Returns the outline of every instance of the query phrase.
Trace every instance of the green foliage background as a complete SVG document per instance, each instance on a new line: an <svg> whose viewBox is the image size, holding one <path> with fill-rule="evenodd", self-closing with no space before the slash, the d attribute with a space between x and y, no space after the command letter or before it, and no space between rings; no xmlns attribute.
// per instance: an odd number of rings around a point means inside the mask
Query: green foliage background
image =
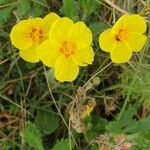
<svg viewBox="0 0 150 150"><path fill-rule="evenodd" d="M122 139L125 146L130 145L130 150L149 150L150 148L150 70L149 25L150 2L147 0L143 1L139 0L120 0L112 2L107 0L19 0L0 0L0 89L0 150L14 150L18 149L25 150L76 150L80 149L85 150L111 149L120 148L123 144L118 140L118 136ZM19 58L17 49L12 46L9 38L9 34L12 27L20 20L32 17L42 17L50 12L55 12L62 16L67 16L75 21L84 21L92 31L93 35L93 45L95 52L95 59L93 65L86 68L81 68L78 78L72 83L65 83L61 84L54 79L54 74L53 69L43 67L42 63L32 64L26 62ZM123 15L124 11L131 13L137 13L143 15L147 20L147 32L148 40L145 46L141 52L134 54L129 63L118 65L110 63L110 59L108 54L101 51L98 44L98 37L100 32L107 28L112 26L119 17ZM76 98L78 88L84 86L91 77L96 74L100 69L100 73L96 76L101 82L97 85L92 87L87 94L87 98L95 98L97 104L89 119L86 118L85 123L88 127L87 133L77 133L74 129L70 128L68 121L69 116L67 109L69 105Z"/></svg>

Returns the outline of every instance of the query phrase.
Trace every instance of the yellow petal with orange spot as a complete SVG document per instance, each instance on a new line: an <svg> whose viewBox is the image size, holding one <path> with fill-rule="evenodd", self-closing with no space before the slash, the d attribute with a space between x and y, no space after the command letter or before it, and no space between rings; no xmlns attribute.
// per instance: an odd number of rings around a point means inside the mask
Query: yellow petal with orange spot
<svg viewBox="0 0 150 150"><path fill-rule="evenodd" d="M118 33L118 31L122 28L126 28L127 26L126 21L129 17L131 15L128 14L124 14L126 15L121 16L118 20L114 25L112 28L111 33L112 35L116 35L114 34Z"/></svg>
<svg viewBox="0 0 150 150"><path fill-rule="evenodd" d="M16 48L20 49L24 49L28 48L32 46L33 42L34 41L30 40L29 35L30 29L31 29L29 25L28 27L28 21L30 20L25 20L21 21L12 28L10 35L11 42Z"/></svg>

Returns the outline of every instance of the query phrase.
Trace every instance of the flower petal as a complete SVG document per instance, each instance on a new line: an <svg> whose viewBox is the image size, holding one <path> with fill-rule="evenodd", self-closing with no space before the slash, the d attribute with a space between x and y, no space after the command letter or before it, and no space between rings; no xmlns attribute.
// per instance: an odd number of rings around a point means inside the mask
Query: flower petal
<svg viewBox="0 0 150 150"><path fill-rule="evenodd" d="M42 27L47 33L48 35L49 33L51 28L54 22L60 18L56 13L50 13L43 18Z"/></svg>
<svg viewBox="0 0 150 150"><path fill-rule="evenodd" d="M54 67L56 61L59 56L60 56L59 49L61 46L55 41L51 39L49 39L45 41L39 46L38 51L39 56L42 61L45 65L50 67Z"/></svg>
<svg viewBox="0 0 150 150"><path fill-rule="evenodd" d="M10 38L12 43L16 48L21 49L25 49L31 47L33 43L32 40L29 39L29 35L28 31L30 30L30 26L28 26L28 21L30 20L25 20L21 21L13 27L10 34Z"/></svg>
<svg viewBox="0 0 150 150"><path fill-rule="evenodd" d="M146 42L147 38L145 35L135 34L134 34L130 36L127 42L128 42L132 49L132 51L137 52L141 50Z"/></svg>
<svg viewBox="0 0 150 150"><path fill-rule="evenodd" d="M67 40L68 38L69 33L73 25L73 21L70 19L66 17L62 18L61 18L56 21L52 26L51 30L50 31L49 37L55 40L60 43L61 43L65 40L63 39Z"/></svg>
<svg viewBox="0 0 150 150"><path fill-rule="evenodd" d="M61 18L55 13L51 13L53 12L50 13L43 18L45 23L46 21L49 25L50 28L54 22L58 19Z"/></svg>
<svg viewBox="0 0 150 150"><path fill-rule="evenodd" d="M69 38L69 39L75 43L77 47L77 49L85 48L91 45L92 43L92 34L90 29L82 22L78 22L74 24L70 33Z"/></svg>
<svg viewBox="0 0 150 150"><path fill-rule="evenodd" d="M61 56L61 58L60 56L56 62L55 67L55 75L56 79L60 81L61 82L66 82L64 81L72 82L74 79L75 81L75 79L79 73L79 68L77 64L71 59L70 58L66 59L65 57Z"/></svg>
<svg viewBox="0 0 150 150"><path fill-rule="evenodd" d="M106 30L100 34L99 39L99 44L101 49L106 52L111 52L116 46L116 42L114 38L111 34L111 29L108 29Z"/></svg>
<svg viewBox="0 0 150 150"><path fill-rule="evenodd" d="M130 32L141 33L141 34L144 33L146 30L146 22L144 18L139 15L135 14L134 15L130 15L127 19L126 21L127 27L132 31Z"/></svg>
<svg viewBox="0 0 150 150"><path fill-rule="evenodd" d="M72 57L75 63L76 63L81 66L87 66L88 64L92 64L92 63L94 59L94 52L91 46L88 47L83 49L79 49L75 51L74 55Z"/></svg>
<svg viewBox="0 0 150 150"><path fill-rule="evenodd" d="M111 55L112 62L117 63L123 63L128 62L132 55L132 51L130 47L124 42L118 42L118 43L115 49L111 51L110 55Z"/></svg>
<svg viewBox="0 0 150 150"><path fill-rule="evenodd" d="M127 27L126 22L128 21L125 21L129 18L129 14L124 14L126 15L121 16L118 20L114 25L112 28L111 34L114 35L115 35L119 32L117 31L121 29L119 28L126 28Z"/></svg>
<svg viewBox="0 0 150 150"><path fill-rule="evenodd" d="M30 33L32 29L33 28L37 28L41 25L42 21L42 18L33 18L29 19L21 21L12 28L10 35L11 41L14 46L19 49L27 49L31 47L32 47L33 42L30 37Z"/></svg>
<svg viewBox="0 0 150 150"><path fill-rule="evenodd" d="M33 63L35 63L39 61L38 51L37 50L37 46L34 46L28 49L24 49L20 50L19 55L20 53L20 57L24 59L26 61Z"/></svg>

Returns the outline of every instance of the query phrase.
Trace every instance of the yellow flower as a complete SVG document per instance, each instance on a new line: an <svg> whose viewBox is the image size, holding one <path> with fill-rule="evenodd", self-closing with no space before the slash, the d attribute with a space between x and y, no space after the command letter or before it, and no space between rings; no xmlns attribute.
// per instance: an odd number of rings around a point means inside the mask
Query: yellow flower
<svg viewBox="0 0 150 150"><path fill-rule="evenodd" d="M20 50L20 56L25 60L32 63L37 62L40 60L39 55L38 48L41 43L48 38L48 35L51 27L54 22L59 18L60 18L57 14L53 13L50 13L42 19L43 18L31 18L24 20L21 21L13 27L10 34L10 38L13 45Z"/></svg>
<svg viewBox="0 0 150 150"><path fill-rule="evenodd" d="M53 25L50 31L49 38L49 39L43 42L39 48L40 56L41 59L44 64L50 67L54 67L56 80L57 79L61 82L68 81L70 82L74 80L77 76L79 72L79 66L87 66L87 65L92 63L94 58L94 54L93 50L91 46L92 42L92 34L89 28L82 22L73 23L73 21L66 17L57 20Z"/></svg>
<svg viewBox="0 0 150 150"><path fill-rule="evenodd" d="M93 110L95 106L94 107L92 106L86 105L85 107L85 111L83 112L81 116L83 117L81 118L87 118L85 117L90 116L90 114Z"/></svg>
<svg viewBox="0 0 150 150"><path fill-rule="evenodd" d="M112 62L117 63L123 63L129 61L129 60L132 56L132 52L136 52L140 51L143 47L147 39L146 36L142 34L145 33L146 29L146 23L144 19L140 16L136 14L130 15L126 14L119 19L113 27L106 30L100 34L99 41L100 46L102 50L106 52L110 52L110 57L111 55Z"/></svg>

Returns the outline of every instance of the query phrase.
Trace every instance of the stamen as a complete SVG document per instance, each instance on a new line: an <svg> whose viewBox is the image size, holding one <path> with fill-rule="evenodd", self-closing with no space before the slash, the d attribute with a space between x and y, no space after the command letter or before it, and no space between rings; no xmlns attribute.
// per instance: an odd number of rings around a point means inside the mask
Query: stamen
<svg viewBox="0 0 150 150"><path fill-rule="evenodd" d="M120 29L115 37L116 40L118 41L122 41L127 39L129 35L129 32L125 29Z"/></svg>
<svg viewBox="0 0 150 150"><path fill-rule="evenodd" d="M67 58L74 54L75 52L76 47L75 44L68 41L65 41L62 43L62 47L58 50Z"/></svg>
<svg viewBox="0 0 150 150"><path fill-rule="evenodd" d="M40 29L34 28L33 27L30 33L29 32L29 37L35 42L39 42L44 38L43 33L44 32Z"/></svg>

